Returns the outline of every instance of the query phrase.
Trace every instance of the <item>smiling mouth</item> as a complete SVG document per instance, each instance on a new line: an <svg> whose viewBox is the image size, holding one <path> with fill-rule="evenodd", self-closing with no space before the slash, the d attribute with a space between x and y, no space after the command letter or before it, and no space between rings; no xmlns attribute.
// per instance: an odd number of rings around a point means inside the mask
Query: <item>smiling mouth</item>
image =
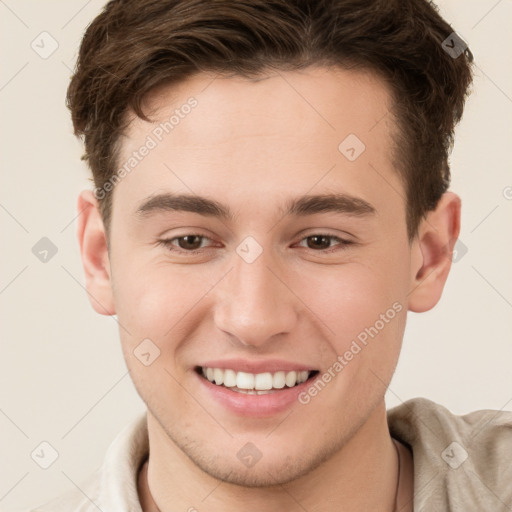
<svg viewBox="0 0 512 512"><path fill-rule="evenodd" d="M278 392L281 390L297 386L308 380L312 379L319 373L317 370L311 371L288 371L266 372L257 374L226 369L206 367L197 367L196 372L205 379L215 385L227 388L232 391L240 393L255 395L261 395Z"/></svg>

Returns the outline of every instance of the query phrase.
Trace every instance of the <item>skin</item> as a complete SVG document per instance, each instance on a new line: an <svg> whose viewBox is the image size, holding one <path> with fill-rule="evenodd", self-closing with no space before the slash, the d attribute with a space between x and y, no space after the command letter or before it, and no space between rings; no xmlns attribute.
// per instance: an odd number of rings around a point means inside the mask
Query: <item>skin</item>
<svg viewBox="0 0 512 512"><path fill-rule="evenodd" d="M80 194L78 233L90 302L99 313L118 316L123 353L138 393L147 405L150 457L138 480L143 510L167 512L195 507L212 511L246 510L289 511L367 510L392 511L397 481L397 457L387 425L384 395L397 364L408 311L428 311L438 302L451 266L445 247L452 246L459 232L460 198L452 192L444 193L435 210L428 213L411 244L407 238L405 190L391 159L393 120L389 114L390 94L384 83L371 72L310 68L294 72L268 72L257 80L199 74L172 88L163 87L149 98L146 106L156 115L153 124L134 117L121 141L120 166L157 126L193 95L199 103L114 189L109 251L96 199L90 190ZM194 372L194 366L208 360L238 358L249 360L277 359L314 366L323 374L367 326L371 326L396 302L403 308L306 406L297 402L283 412L258 418L235 413L211 398ZM235 218L228 220L193 213L159 210L140 216L135 211L149 196L164 192L196 194L218 201L233 211ZM356 215L327 212L301 217L282 214L284 202L305 194L347 194L372 204L374 214ZM410 511L413 489L412 461L410 451L403 446L399 507ZM352 132L366 144L366 150L352 163L338 150L339 143ZM147 337L160 348L160 356L149 366L142 365L132 352ZM250 234L264 251L250 264L235 252L238 245ZM240 463L236 453L250 441L263 455L251 469ZM190 256L175 237L202 234L200 254ZM330 254L306 237L324 233L353 243L347 245L334 238L326 241ZM170 238L179 255L157 241Z"/></svg>

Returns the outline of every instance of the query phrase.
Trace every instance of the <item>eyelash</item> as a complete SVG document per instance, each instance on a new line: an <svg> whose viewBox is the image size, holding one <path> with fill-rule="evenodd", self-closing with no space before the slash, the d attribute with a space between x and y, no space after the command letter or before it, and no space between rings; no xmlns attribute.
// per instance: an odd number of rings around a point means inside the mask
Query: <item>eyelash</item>
<svg viewBox="0 0 512 512"><path fill-rule="evenodd" d="M158 244L166 247L170 252L189 255L194 255L202 253L205 249L185 250L180 248L176 248L172 243L173 241L182 239L189 236L193 236L201 238L203 240L209 240L209 238L203 235L196 233L188 233L181 236L168 239L163 239L158 241ZM348 246L354 244L354 242L347 240L345 240L339 237L325 233L314 233L301 239L300 242L312 237L323 237L340 242L338 245L333 248L318 250L306 248L317 253L331 253L340 250L344 250Z"/></svg>

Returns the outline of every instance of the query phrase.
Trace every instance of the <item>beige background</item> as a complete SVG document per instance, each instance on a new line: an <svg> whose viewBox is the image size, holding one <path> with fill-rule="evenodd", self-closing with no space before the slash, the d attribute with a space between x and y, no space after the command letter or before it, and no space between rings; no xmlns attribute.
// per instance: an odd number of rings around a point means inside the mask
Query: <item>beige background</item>
<svg viewBox="0 0 512 512"><path fill-rule="evenodd" d="M81 146L73 137L64 97L83 30L103 6L105 0L75 1L1 0L0 7L1 66L0 70L1 142L0 220L2 232L0 271L1 344L0 380L0 510L15 510L42 503L76 485L100 465L109 443L127 422L145 410L131 382L122 358L115 319L94 314L83 288L84 279L75 234L76 198L79 190L90 186L88 171L80 160ZM441 403L457 414L485 408L512 410L512 264L512 122L512 37L509 29L512 12L512 0L444 0L439 3L442 13L471 47L477 63L474 91L459 129L452 158L453 188L463 199L461 240L469 250L453 267L442 301L432 312L409 315L402 356L387 395L388 408L420 395ZM55 463L44 471L29 456L42 441L48 441L60 454ZM59 250L49 262L41 263L30 250L43 237L49 237ZM39 52L51 50L51 39L38 35L46 30L60 45L53 54L43 59L30 46L35 39Z"/></svg>

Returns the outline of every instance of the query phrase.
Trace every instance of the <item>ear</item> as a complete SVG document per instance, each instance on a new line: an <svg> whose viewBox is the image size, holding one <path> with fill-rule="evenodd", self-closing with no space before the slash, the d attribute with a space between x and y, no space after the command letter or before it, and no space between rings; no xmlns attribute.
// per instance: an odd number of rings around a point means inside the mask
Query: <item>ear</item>
<svg viewBox="0 0 512 512"><path fill-rule="evenodd" d="M81 192L78 199L78 209L79 213L77 234L79 242L82 261L85 273L86 287L90 302L95 311L104 315L111 315L115 314L110 272L110 265L105 230L100 211L98 202L92 191L86 190Z"/></svg>
<svg viewBox="0 0 512 512"><path fill-rule="evenodd" d="M451 192L445 192L434 210L429 212L420 224L416 238L413 243L412 252L412 261L411 290L409 298L408 310L415 312L422 312L427 311L434 307L440 299L445 284L452 264L452 254L454 246L460 231L460 218L461 202L460 197Z"/></svg>

